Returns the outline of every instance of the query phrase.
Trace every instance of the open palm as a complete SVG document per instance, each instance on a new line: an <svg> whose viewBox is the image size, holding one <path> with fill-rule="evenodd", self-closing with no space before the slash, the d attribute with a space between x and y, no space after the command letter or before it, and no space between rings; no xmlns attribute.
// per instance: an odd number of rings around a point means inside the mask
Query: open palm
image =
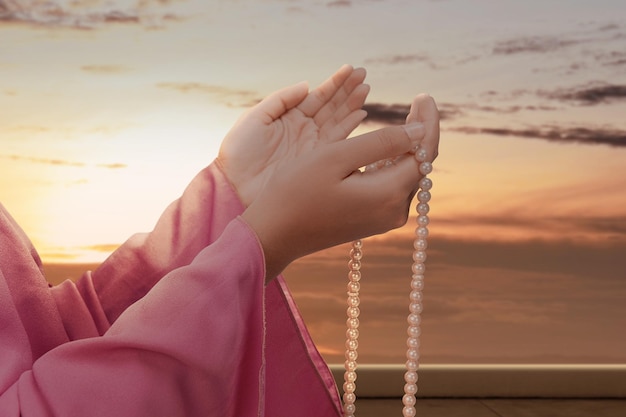
<svg viewBox="0 0 626 417"><path fill-rule="evenodd" d="M317 88L308 93L307 83L301 83L278 91L272 94L244 114L226 136L219 151L218 161L227 177L235 187L243 203L247 207L253 202L277 167L291 159L320 145L345 139L367 115L361 108L369 91L369 86L363 83L366 74L364 69L354 69L346 64Z"/></svg>

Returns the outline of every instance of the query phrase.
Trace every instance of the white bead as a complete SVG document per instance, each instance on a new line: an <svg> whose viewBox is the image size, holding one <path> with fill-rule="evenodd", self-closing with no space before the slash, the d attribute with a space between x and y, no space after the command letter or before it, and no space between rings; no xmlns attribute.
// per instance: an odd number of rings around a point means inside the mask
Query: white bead
<svg viewBox="0 0 626 417"><path fill-rule="evenodd" d="M424 286L424 282L423 278L413 278L411 282L411 288L414 290L423 290Z"/></svg>
<svg viewBox="0 0 626 417"><path fill-rule="evenodd" d="M426 260L427 256L425 251L414 251L413 255L413 259L415 262L422 263Z"/></svg>
<svg viewBox="0 0 626 417"><path fill-rule="evenodd" d="M356 361L358 358L358 352L354 350L347 350L345 353L345 357L347 360Z"/></svg>
<svg viewBox="0 0 626 417"><path fill-rule="evenodd" d="M406 355L406 356L408 360L413 360L417 361L419 358L419 351L416 349L408 349Z"/></svg>
<svg viewBox="0 0 626 417"><path fill-rule="evenodd" d="M362 248L362 241L359 239L352 242L353 249L354 248L358 249Z"/></svg>
<svg viewBox="0 0 626 417"><path fill-rule="evenodd" d="M425 265L422 263L413 263L412 268L412 272L415 274L423 274L425 271Z"/></svg>
<svg viewBox="0 0 626 417"><path fill-rule="evenodd" d="M354 328L354 329L358 328L359 324L359 319L357 318L352 318L352 317L347 319L346 323L349 328Z"/></svg>
<svg viewBox="0 0 626 417"><path fill-rule="evenodd" d="M409 337L408 339L407 337L407 346L409 349L413 349L417 350L420 346L420 343L418 338Z"/></svg>
<svg viewBox="0 0 626 417"><path fill-rule="evenodd" d="M426 215L421 215L417 217L417 224L421 226L427 226L429 223L429 217Z"/></svg>
<svg viewBox="0 0 626 417"><path fill-rule="evenodd" d="M357 260L361 260L362 258L362 252L360 249L356 248L352 248L350 251L350 255L352 259Z"/></svg>
<svg viewBox="0 0 626 417"><path fill-rule="evenodd" d="M424 177L420 180L419 185L422 190L423 190L427 191L431 189L433 184L431 179L427 177Z"/></svg>
<svg viewBox="0 0 626 417"><path fill-rule="evenodd" d="M428 237L429 232L427 227L421 226L420 226L415 229L415 235L419 238L424 238Z"/></svg>
<svg viewBox="0 0 626 417"><path fill-rule="evenodd" d="M356 372L352 371L347 371L344 373L344 377L345 381L351 382L355 382L357 378L357 376Z"/></svg>
<svg viewBox="0 0 626 417"><path fill-rule="evenodd" d="M427 246L427 240L425 239L419 238L421 239L415 239L414 242L414 249L417 250L426 250Z"/></svg>
<svg viewBox="0 0 626 417"><path fill-rule="evenodd" d="M407 394L411 395L415 395L417 392L417 387L415 384L407 383L404 386L404 392Z"/></svg>
<svg viewBox="0 0 626 417"><path fill-rule="evenodd" d="M350 414L350 415L354 414L355 410L356 410L356 406L353 404L347 404L344 406L344 410L346 414Z"/></svg>
<svg viewBox="0 0 626 417"><path fill-rule="evenodd" d="M354 329L350 328L351 329L346 330L346 337L351 340L357 340L359 335L359 333L358 329Z"/></svg>
<svg viewBox="0 0 626 417"><path fill-rule="evenodd" d="M348 305L352 307L358 307L360 304L360 300L358 296L352 296L348 297Z"/></svg>
<svg viewBox="0 0 626 417"><path fill-rule="evenodd" d="M423 203L427 203L430 201L431 197L431 193L428 191L419 191L417 194L418 201L422 202Z"/></svg>
<svg viewBox="0 0 626 417"><path fill-rule="evenodd" d="M423 311L423 307L421 303L410 303L409 307L409 311L412 313L417 314L421 313Z"/></svg>
<svg viewBox="0 0 626 417"><path fill-rule="evenodd" d="M416 399L414 395L409 394L405 394L402 399L403 404L406 406L414 406L416 403Z"/></svg>
<svg viewBox="0 0 626 417"><path fill-rule="evenodd" d="M406 372L405 373L404 378L407 383L414 384L416 383L418 379L417 372L412 371L408 371Z"/></svg>
<svg viewBox="0 0 626 417"><path fill-rule="evenodd" d="M413 360L407 360L405 364L407 370L412 371L417 371L419 366L418 362Z"/></svg>
<svg viewBox="0 0 626 417"><path fill-rule="evenodd" d="M419 325L421 321L420 316L417 314L412 314L414 313L410 314L409 314L407 318L407 322L412 326L419 326Z"/></svg>
<svg viewBox="0 0 626 417"><path fill-rule="evenodd" d="M422 163L426 160L427 156L427 151L423 148L418 148L415 153L415 158L418 162L422 162Z"/></svg>
<svg viewBox="0 0 626 417"><path fill-rule="evenodd" d="M419 338L419 337L421 333L420 328L417 326L409 326L407 329L407 335L412 338Z"/></svg>
<svg viewBox="0 0 626 417"><path fill-rule="evenodd" d="M421 291L416 290L412 290L410 293L410 298L411 302L421 302L422 300L422 295Z"/></svg>
<svg viewBox="0 0 626 417"><path fill-rule="evenodd" d="M427 175L432 172L432 165L431 163L426 161L427 162L422 162L419 167L419 171L424 175Z"/></svg>
<svg viewBox="0 0 626 417"><path fill-rule="evenodd" d="M352 340L346 340L346 341L345 345L347 349L352 350L357 350L358 348L358 340L350 339Z"/></svg>
<svg viewBox="0 0 626 417"><path fill-rule="evenodd" d="M414 407L410 406L405 406L403 409L402 414L403 412L403 417L415 417L416 415L416 411Z"/></svg>
<svg viewBox="0 0 626 417"><path fill-rule="evenodd" d="M357 281L350 281L347 286L347 290L349 293L358 294L360 290L360 283Z"/></svg>
<svg viewBox="0 0 626 417"><path fill-rule="evenodd" d="M355 392L356 388L356 384L353 382L349 382L345 381L343 385L343 391L346 392L351 393Z"/></svg>
<svg viewBox="0 0 626 417"><path fill-rule="evenodd" d="M430 209L429 205L426 203L418 203L416 207L416 211L421 215L427 215Z"/></svg>
<svg viewBox="0 0 626 417"><path fill-rule="evenodd" d="M352 404L353 403L356 401L356 395L353 393L344 393L343 397L344 403Z"/></svg>
<svg viewBox="0 0 626 417"><path fill-rule="evenodd" d="M360 270L361 266L361 262L357 260L352 260L352 258L349 262L349 269L352 271L356 271Z"/></svg>
<svg viewBox="0 0 626 417"><path fill-rule="evenodd" d="M347 360L349 361L345 361L344 365L346 370L349 371L353 372L354 371L357 369L357 365L356 361L351 361Z"/></svg>
<svg viewBox="0 0 626 417"><path fill-rule="evenodd" d="M347 313L348 317L353 318L358 318L360 311L358 307L350 307L347 309Z"/></svg>
<svg viewBox="0 0 626 417"><path fill-rule="evenodd" d="M360 281L361 277L361 275L360 271L356 270L357 271L350 271L348 275L350 281L356 282Z"/></svg>

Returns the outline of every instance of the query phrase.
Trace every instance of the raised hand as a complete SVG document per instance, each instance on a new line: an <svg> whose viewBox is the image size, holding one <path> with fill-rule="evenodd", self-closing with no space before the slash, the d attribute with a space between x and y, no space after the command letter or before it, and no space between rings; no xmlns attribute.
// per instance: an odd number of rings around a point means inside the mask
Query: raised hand
<svg viewBox="0 0 626 417"><path fill-rule="evenodd" d="M404 126L388 127L347 140L327 144L297 155L278 166L257 198L243 214L243 218L256 232L263 247L266 261L266 279L270 280L292 261L302 256L325 248L399 227L405 223L408 217L408 210L421 178L418 161L408 152L418 144L427 150L430 161L436 156L439 138L439 119L436 105L430 97L421 95L415 99L408 119L411 123ZM361 172L359 168L380 160L395 160L390 166L368 172Z"/></svg>
<svg viewBox="0 0 626 417"><path fill-rule="evenodd" d="M366 74L364 69L354 69L346 64L317 88L308 93L307 83L302 83L280 90L269 96L244 114L226 136L221 146L217 160L225 174L235 187L243 203L247 207L253 202L278 167L288 163L300 155L309 152L322 144L332 143L345 139L367 115L361 108L369 91L369 86L363 83Z"/></svg>

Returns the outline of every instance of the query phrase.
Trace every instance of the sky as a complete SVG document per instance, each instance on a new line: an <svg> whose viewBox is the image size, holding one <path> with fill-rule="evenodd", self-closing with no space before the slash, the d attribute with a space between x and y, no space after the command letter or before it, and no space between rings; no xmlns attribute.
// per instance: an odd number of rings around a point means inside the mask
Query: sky
<svg viewBox="0 0 626 417"><path fill-rule="evenodd" d="M192 176L214 159L222 137L244 110L277 89L306 79L314 87L344 63L366 67L371 91L365 107L369 116L355 134L403 121L413 96L426 91L436 99L442 115L441 153L435 164L422 349L424 362L626 363L626 259L626 28L626 6L622 0L497 1L493 0L363 0L359 1L249 0L33 1L0 0L0 200L32 238L55 280L80 268L69 264L98 263L134 232L150 230L165 206L179 195ZM413 225L365 241L361 358L371 362L402 362ZM344 245L296 262L285 274L320 350L330 362L342 362L346 262L348 250Z"/></svg>

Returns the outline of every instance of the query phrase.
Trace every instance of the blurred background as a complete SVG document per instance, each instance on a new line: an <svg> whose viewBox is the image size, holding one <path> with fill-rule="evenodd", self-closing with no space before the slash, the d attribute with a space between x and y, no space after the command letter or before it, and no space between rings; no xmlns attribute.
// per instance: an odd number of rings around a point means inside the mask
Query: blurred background
<svg viewBox="0 0 626 417"><path fill-rule="evenodd" d="M423 321L422 360L426 363L626 363L626 51L626 6L622 0L497 1L493 0L335 0L144 0L138 1L62 0L52 1L0 0L0 200L27 232L45 261L50 281L78 277L85 268L93 268L132 233L150 230L165 206L180 194L193 175L213 160L224 134L244 110L275 89L306 79L315 87L344 63L367 67L371 92L366 105L370 117L354 134L403 121L413 96L426 91L436 98L443 117L440 155L435 164ZM403 363L414 217L406 227L365 241L361 313L360 362ZM284 273L320 351L329 362L343 362L348 246L342 246L301 259Z"/></svg>

